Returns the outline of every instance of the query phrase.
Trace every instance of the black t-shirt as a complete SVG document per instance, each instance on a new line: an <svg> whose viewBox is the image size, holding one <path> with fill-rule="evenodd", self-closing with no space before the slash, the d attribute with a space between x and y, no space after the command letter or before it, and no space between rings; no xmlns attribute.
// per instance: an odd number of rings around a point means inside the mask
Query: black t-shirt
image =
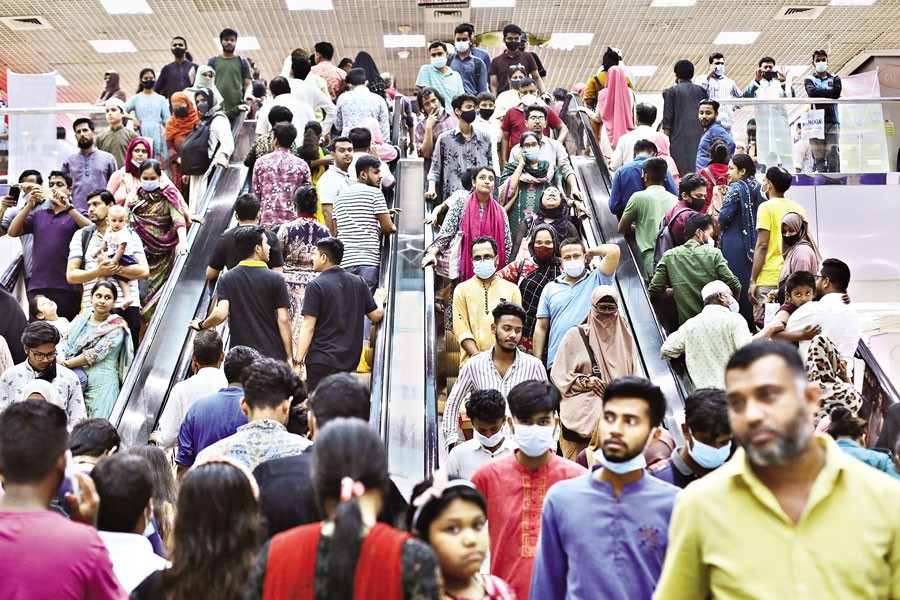
<svg viewBox="0 0 900 600"><path fill-rule="evenodd" d="M213 255L208 266L220 272L225 268L232 269L239 263L241 259L237 254L235 243L235 234L237 227L225 231L225 232L219 236ZM276 234L267 230L266 234L270 248L270 254L267 266L271 268L283 267L284 263L282 248Z"/></svg>
<svg viewBox="0 0 900 600"><path fill-rule="evenodd" d="M316 317L315 331L305 362L311 364L321 364L345 371L351 371L358 365L362 350L364 315L376 310L377 306L367 285L359 276L349 273L340 267L334 267L321 273L306 287L302 315Z"/></svg>
<svg viewBox="0 0 900 600"><path fill-rule="evenodd" d="M282 275L262 266L245 266L240 264L219 277L218 290L219 300L229 300L229 326L231 338L230 347L244 345L255 349L264 356L283 361L287 359L278 326L277 308L290 308L289 292Z"/></svg>
<svg viewBox="0 0 900 600"><path fill-rule="evenodd" d="M26 316L18 302L6 289L0 287L0 313L3 317L0 321L0 333L6 341L14 362L19 363L26 359L21 339L22 335L27 324Z"/></svg>
<svg viewBox="0 0 900 600"><path fill-rule="evenodd" d="M324 520L318 506L315 489L311 476L311 466L315 444L299 455L265 461L258 466L253 473L259 485L262 511L267 521L269 537L297 526L313 523ZM394 483L390 480L381 512L378 517L379 521L398 528L404 528L403 521L408 505L404 497Z"/></svg>

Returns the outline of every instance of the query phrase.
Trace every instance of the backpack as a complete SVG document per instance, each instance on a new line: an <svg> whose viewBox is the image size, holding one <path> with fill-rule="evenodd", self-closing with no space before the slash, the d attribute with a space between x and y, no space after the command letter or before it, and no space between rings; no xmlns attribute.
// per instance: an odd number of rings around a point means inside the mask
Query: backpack
<svg viewBox="0 0 900 600"><path fill-rule="evenodd" d="M480 81L480 77L484 63L478 56L471 55L473 59L479 59L474 62L475 66L474 73L476 80ZM455 59L462 60L457 57L455 53L451 56L448 66Z"/></svg>
<svg viewBox="0 0 900 600"><path fill-rule="evenodd" d="M181 170L184 175L202 175L206 173L212 163L212 159L220 144L216 145L214 152L210 154L209 149L210 127L212 120L225 114L217 114L209 121L201 120L194 129L185 139L180 150Z"/></svg>
<svg viewBox="0 0 900 600"><path fill-rule="evenodd" d="M664 215L659 224L659 229L655 240L653 260L653 264L654 270L665 252L677 246L676 245L672 232L669 226L680 214L693 210L689 208L683 208L675 213L669 221ZM647 276L652 276L652 273L648 273Z"/></svg>
<svg viewBox="0 0 900 600"><path fill-rule="evenodd" d="M82 259L86 259L88 246L93 235L97 230L95 225L91 225L81 229L81 237Z"/></svg>

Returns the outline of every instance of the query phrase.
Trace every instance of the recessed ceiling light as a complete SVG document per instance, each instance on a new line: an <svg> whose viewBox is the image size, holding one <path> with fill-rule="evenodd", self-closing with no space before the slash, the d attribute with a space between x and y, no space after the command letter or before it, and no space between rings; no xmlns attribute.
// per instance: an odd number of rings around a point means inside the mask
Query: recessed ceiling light
<svg viewBox="0 0 900 600"><path fill-rule="evenodd" d="M576 46L587 46L591 44L594 36L594 33L553 33L547 44L548 48L567 50L572 50Z"/></svg>
<svg viewBox="0 0 900 600"><path fill-rule="evenodd" d="M692 6L696 4L697 0L652 0L650 7L687 7Z"/></svg>
<svg viewBox="0 0 900 600"><path fill-rule="evenodd" d="M653 75L658 68L658 65L641 65L635 66L625 65L626 72L629 72L636 77L649 77Z"/></svg>
<svg viewBox="0 0 900 600"><path fill-rule="evenodd" d="M470 0L470 8L514 8L517 0Z"/></svg>
<svg viewBox="0 0 900 600"><path fill-rule="evenodd" d="M868 6L874 4L876 0L832 0L829 2L829 6Z"/></svg>
<svg viewBox="0 0 900 600"><path fill-rule="evenodd" d="M759 36L761 32L755 31L746 31L742 32L738 31L721 31L713 42L713 44L722 45L746 45L753 44Z"/></svg>
<svg viewBox="0 0 900 600"><path fill-rule="evenodd" d="M286 0L288 10L296 11L303 10L318 11L333 10L333 4L332 0Z"/></svg>
<svg viewBox="0 0 900 600"><path fill-rule="evenodd" d="M410 55L410 51L408 50L401 50L397 52L397 55L399 59L404 60L408 59Z"/></svg>
<svg viewBox="0 0 900 600"><path fill-rule="evenodd" d="M63 87L70 86L70 83L61 74L57 73L55 76L56 86L59 87Z"/></svg>
<svg viewBox="0 0 900 600"><path fill-rule="evenodd" d="M99 53L133 53L138 51L130 40L124 39L120 39L118 40L90 40L90 44L94 47L95 51Z"/></svg>
<svg viewBox="0 0 900 600"><path fill-rule="evenodd" d="M152 14L152 10L146 0L99 0L108 14Z"/></svg>
<svg viewBox="0 0 900 600"><path fill-rule="evenodd" d="M384 48L426 47L426 39L424 35L418 34L414 34L410 35L383 35L383 44Z"/></svg>
<svg viewBox="0 0 900 600"><path fill-rule="evenodd" d="M247 51L260 50L261 48L259 41L255 36L247 36L239 35L236 45L235 51ZM221 48L221 46L219 38L214 38L214 42L217 47Z"/></svg>

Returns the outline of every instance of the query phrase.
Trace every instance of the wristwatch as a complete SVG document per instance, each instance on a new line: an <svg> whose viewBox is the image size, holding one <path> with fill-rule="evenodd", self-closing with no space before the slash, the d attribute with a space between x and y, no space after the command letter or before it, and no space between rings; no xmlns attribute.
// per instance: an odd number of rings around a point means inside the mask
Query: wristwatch
<svg viewBox="0 0 900 600"><path fill-rule="evenodd" d="M292 358L292 363L294 366L298 366L303 365L303 360L297 360L296 358Z"/></svg>

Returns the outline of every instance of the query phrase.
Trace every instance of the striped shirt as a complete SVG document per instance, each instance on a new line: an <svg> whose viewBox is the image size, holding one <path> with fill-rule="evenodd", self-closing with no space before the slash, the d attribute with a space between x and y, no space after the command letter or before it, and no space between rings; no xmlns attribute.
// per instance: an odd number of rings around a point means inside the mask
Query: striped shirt
<svg viewBox="0 0 900 600"><path fill-rule="evenodd" d="M477 390L494 389L500 391L505 398L513 387L525 381L547 381L546 369L540 360L517 349L515 359L502 377L493 363L493 345L488 350L472 357L464 364L446 402L442 423L442 428L447 446L458 442L458 417L463 399L471 392Z"/></svg>
<svg viewBox="0 0 900 600"><path fill-rule="evenodd" d="M83 234L82 230L75 231L69 246L68 260L81 259L81 270L90 271L98 267L98 260L92 256L103 245L103 236L95 229L89 240L86 251L83 251L82 238ZM127 245L127 253L132 256L144 256L144 247L142 241L135 231L129 228L130 238ZM82 309L87 310L91 308L90 296L92 288L100 279L96 279L82 284ZM140 308L140 297L138 280L132 279L127 281L130 288L131 306ZM115 308L121 308L124 297L120 294L116 297Z"/></svg>
<svg viewBox="0 0 900 600"><path fill-rule="evenodd" d="M356 182L348 187L339 194L334 203L333 218L337 223L338 237L344 244L344 255L341 264L344 268L354 266L380 266L380 254L381 230L377 215L389 213L383 193L379 188Z"/></svg>

